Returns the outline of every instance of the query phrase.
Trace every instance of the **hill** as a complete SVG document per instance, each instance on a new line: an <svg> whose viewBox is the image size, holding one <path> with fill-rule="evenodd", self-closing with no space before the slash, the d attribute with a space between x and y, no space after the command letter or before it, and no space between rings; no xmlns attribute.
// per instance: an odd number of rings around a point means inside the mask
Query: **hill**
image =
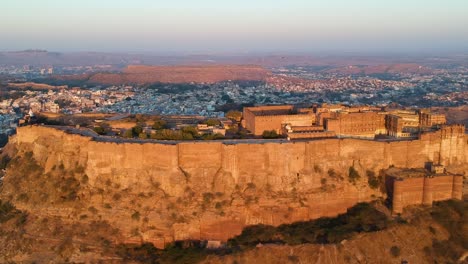
<svg viewBox="0 0 468 264"><path fill-rule="evenodd" d="M140 84L144 84L160 82L165 83L212 83L230 80L238 80L261 81L265 79L270 72L258 66L230 65L202 66L156 66L134 65L130 65L121 73L99 73L90 77L89 81L94 83L113 84L133 83Z"/></svg>
<svg viewBox="0 0 468 264"><path fill-rule="evenodd" d="M429 74L433 73L433 70L427 67L417 64L407 63L405 64L386 64L371 66L357 66L353 65L351 66L341 67L327 70L325 71L329 73L350 74L366 74L364 75L382 74Z"/></svg>

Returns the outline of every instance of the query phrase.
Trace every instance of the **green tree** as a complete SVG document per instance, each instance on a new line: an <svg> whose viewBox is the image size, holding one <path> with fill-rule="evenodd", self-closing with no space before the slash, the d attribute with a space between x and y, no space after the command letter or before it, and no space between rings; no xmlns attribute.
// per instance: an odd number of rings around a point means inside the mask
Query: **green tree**
<svg viewBox="0 0 468 264"><path fill-rule="evenodd" d="M209 126L216 126L220 125L220 121L216 119L208 119L205 123Z"/></svg>
<svg viewBox="0 0 468 264"><path fill-rule="evenodd" d="M274 139L279 137L279 136L275 130L271 130L271 131L266 130L262 133L262 137L265 139Z"/></svg>
<svg viewBox="0 0 468 264"><path fill-rule="evenodd" d="M125 131L123 135L123 137L128 138L132 138L134 137L133 133L133 129L129 129Z"/></svg>
<svg viewBox="0 0 468 264"><path fill-rule="evenodd" d="M195 138L199 136L198 132L196 128L192 126L187 126L182 128L182 133L187 134L191 134L193 138Z"/></svg>
<svg viewBox="0 0 468 264"><path fill-rule="evenodd" d="M143 127L140 125L138 125L132 128L133 134L134 135L138 135L143 132Z"/></svg>
<svg viewBox="0 0 468 264"><path fill-rule="evenodd" d="M230 110L232 111L228 111L226 115L227 118L234 120L238 122L240 121L242 117L242 113L240 111Z"/></svg>
<svg viewBox="0 0 468 264"><path fill-rule="evenodd" d="M101 135L107 134L106 133L105 129L101 126L97 126L92 129L98 134Z"/></svg>
<svg viewBox="0 0 468 264"><path fill-rule="evenodd" d="M156 120L152 126L153 129L157 130L166 129L167 127L167 122L163 120L159 119L160 120Z"/></svg>

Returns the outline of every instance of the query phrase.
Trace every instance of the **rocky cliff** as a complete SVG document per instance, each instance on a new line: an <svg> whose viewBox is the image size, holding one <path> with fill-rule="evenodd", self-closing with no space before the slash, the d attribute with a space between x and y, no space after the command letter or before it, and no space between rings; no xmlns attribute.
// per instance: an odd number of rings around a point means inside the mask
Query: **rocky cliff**
<svg viewBox="0 0 468 264"><path fill-rule="evenodd" d="M401 167L421 167L428 161L438 161L447 166L456 168L468 162L467 141L462 127L449 126L437 132L422 136L420 140L393 142L382 142L352 139L331 139L303 142L240 144L226 144L222 142L193 142L170 144L127 142L102 142L89 137L68 133L62 130L43 126L19 127L18 133L9 144L13 158L6 172L1 198L14 202L17 207L37 216L54 216L71 221L87 222L106 221L116 230L112 242L150 242L159 247L174 240L188 239L225 240L240 233L245 226L256 224L276 225L326 216L335 216L357 203L386 196L379 188L373 189L368 184L366 175L392 166ZM357 173L350 173L352 167Z"/></svg>

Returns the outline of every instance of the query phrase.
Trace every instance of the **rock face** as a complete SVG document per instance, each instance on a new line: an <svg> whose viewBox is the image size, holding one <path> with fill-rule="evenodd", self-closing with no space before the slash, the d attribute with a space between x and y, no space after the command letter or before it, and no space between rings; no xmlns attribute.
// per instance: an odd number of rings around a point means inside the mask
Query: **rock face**
<svg viewBox="0 0 468 264"><path fill-rule="evenodd" d="M134 65L130 65L121 73L112 74L110 73L99 73L90 77L89 81L94 83L115 84L122 84L129 83L144 84L160 82L163 83L213 83L222 81L235 80L260 81L264 81L270 72L258 66L236 65L201 66L156 66Z"/></svg>
<svg viewBox="0 0 468 264"><path fill-rule="evenodd" d="M391 166L413 168L422 167L427 161L436 161L448 166L468 163L467 140L462 127L448 126L437 132L422 136L420 140L396 142L381 142L352 139L329 139L304 142L240 144L226 144L222 142L193 142L170 144L127 142L103 142L50 127L31 126L18 128L18 133L9 144L15 146L17 153L13 160L20 164L22 157L29 157L37 162L37 176L25 182L20 187L17 183L21 177L19 165L17 169L10 167L7 171L1 196L15 202L16 206L36 214L56 215L71 221L81 221L106 220L119 230L114 242L151 242L160 247L173 240L192 239L225 240L240 233L246 225L261 224L276 225L326 216L335 216L358 202L369 201L386 195L379 190L370 188L367 182L366 171L378 172ZM61 194L55 199L41 196L41 192L54 192L54 188L42 187L57 179L56 188L72 193L67 195ZM30 193L29 199L17 198L25 190L34 189L38 194ZM351 166L359 173L360 178L349 179L348 172ZM62 182L69 182L67 186L61 186Z"/></svg>

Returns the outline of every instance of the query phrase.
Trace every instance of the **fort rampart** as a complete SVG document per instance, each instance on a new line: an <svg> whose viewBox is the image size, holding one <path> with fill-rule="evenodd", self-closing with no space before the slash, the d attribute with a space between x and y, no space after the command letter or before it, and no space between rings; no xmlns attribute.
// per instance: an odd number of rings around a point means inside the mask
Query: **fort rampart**
<svg viewBox="0 0 468 264"><path fill-rule="evenodd" d="M427 205L431 206L433 202L451 199L455 199L462 200L463 179L463 175L444 175L442 176L432 176L401 179L395 178L393 185L393 196L392 200L393 210L394 213L402 213L404 207L412 205Z"/></svg>
<svg viewBox="0 0 468 264"><path fill-rule="evenodd" d="M148 222L132 221L130 217L136 208L131 200L114 202L111 195L99 195L81 194L80 202L88 201L101 212L100 217L114 223L125 235L126 240L148 241L160 245L175 239L198 239L225 240L240 233L243 227L254 224L276 225L340 214L358 202L368 201L386 196L377 189L371 189L367 183L366 170L378 172L391 166L406 168L420 168L427 162L434 162L447 166L468 163L468 152L467 139L462 126L448 126L414 140L389 142L353 139L327 139L304 141L284 141L278 142L254 141L191 141L168 144L134 142L110 138L108 143L92 137L68 133L62 130L43 126L27 126L18 128L18 133L11 141L20 151L31 151L34 158L47 173L60 165L67 170L80 166L89 179L84 187L93 190L107 190L109 185L118 185L118 191L133 199L148 200L148 209L139 209ZM361 178L354 182L348 181L348 170L352 166L360 173ZM120 212L111 214L99 206L107 203ZM401 196L402 206L413 203L413 199ZM148 193L164 193L160 198L149 198ZM444 189L443 194L451 196L459 191ZM439 194L434 192L432 200L438 200ZM136 239L133 231L136 227L139 231ZM176 221L168 216L178 214ZM183 201L192 200L183 208ZM418 188L417 196L424 197ZM220 207L215 203L219 196ZM417 204L422 198L414 198ZM147 226L158 226L152 230Z"/></svg>

